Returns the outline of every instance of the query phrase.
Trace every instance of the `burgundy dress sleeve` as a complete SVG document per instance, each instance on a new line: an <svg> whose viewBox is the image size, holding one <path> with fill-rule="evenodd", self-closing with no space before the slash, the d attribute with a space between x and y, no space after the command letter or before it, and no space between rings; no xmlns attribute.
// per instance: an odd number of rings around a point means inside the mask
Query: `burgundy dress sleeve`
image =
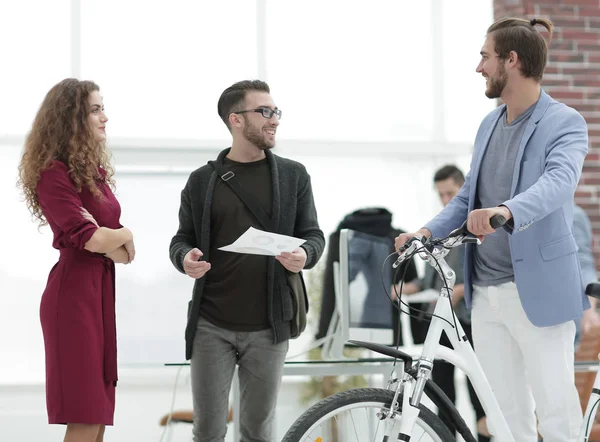
<svg viewBox="0 0 600 442"><path fill-rule="evenodd" d="M45 216L55 224L62 232L67 243L78 249L84 249L85 245L97 229L95 224L85 219L81 213L83 206L81 199L70 177L67 167L61 162L55 161L51 167L41 172L39 181L36 190L39 202Z"/></svg>

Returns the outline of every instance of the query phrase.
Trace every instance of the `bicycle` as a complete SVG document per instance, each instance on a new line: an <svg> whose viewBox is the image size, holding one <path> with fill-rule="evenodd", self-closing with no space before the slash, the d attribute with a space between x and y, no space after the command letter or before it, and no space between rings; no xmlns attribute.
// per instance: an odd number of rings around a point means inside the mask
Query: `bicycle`
<svg viewBox="0 0 600 442"><path fill-rule="evenodd" d="M488 427L494 432L495 440L503 442L515 442L513 437L471 345L452 309L451 296L456 277L444 258L451 249L467 243L481 244L480 240L468 231L465 222L461 227L451 232L447 237L427 240L418 237L412 238L400 249L394 267L417 255L434 267L445 282L437 300L446 298L449 302L436 302L422 352L416 361L409 355L395 348L373 343L349 340L352 344L393 358L394 364L400 359L403 363L401 377L396 377L393 369L386 388L362 388L345 391L326 398L311 407L298 418L285 435L281 442L295 442L380 441L384 442L409 441L455 442L455 437L436 414L424 406L421 402L424 393L453 424L466 442L477 442L475 438L453 404L436 384L429 380L436 356L445 360L462 370L469 378L486 413ZM578 441L587 442L600 398L600 378L597 374L580 429ZM586 288L586 294L600 299L600 283L591 283ZM505 219L497 214L489 220L493 228L504 226ZM438 345L442 331L446 332L453 349ZM365 410L357 414L356 409Z"/></svg>

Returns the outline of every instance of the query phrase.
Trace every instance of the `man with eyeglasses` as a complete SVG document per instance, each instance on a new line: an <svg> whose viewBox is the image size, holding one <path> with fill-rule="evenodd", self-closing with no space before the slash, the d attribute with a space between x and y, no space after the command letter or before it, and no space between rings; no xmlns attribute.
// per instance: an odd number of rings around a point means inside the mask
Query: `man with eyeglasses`
<svg viewBox="0 0 600 442"><path fill-rule="evenodd" d="M272 154L281 112L275 105L266 82L255 80L235 83L223 92L218 103L218 113L233 136L232 146L219 154L215 165L205 165L192 173L181 195L178 232L171 241L170 256L175 267L195 280L186 329L186 359L191 359L191 375L194 410L194 442L223 441L227 430L228 398L235 366L239 366L241 401L239 421L242 441L275 441L272 430L277 396L281 381L293 314L293 299L287 284L286 272L297 272L314 266L322 254L325 242L323 233L319 227L309 176L303 164ZM246 200L251 199L270 219L276 233L303 238L306 242L290 253L284 252L275 257L224 252L218 249L232 243L251 226L264 230L262 225L230 186L229 180L236 180Z"/></svg>

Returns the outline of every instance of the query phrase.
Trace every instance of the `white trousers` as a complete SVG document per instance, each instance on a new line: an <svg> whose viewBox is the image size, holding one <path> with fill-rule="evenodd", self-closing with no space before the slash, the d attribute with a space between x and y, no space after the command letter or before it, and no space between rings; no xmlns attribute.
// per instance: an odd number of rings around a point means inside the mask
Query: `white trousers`
<svg viewBox="0 0 600 442"><path fill-rule="evenodd" d="M539 432L545 442L576 442L582 418L582 413L578 395L574 382L574 348L575 326L573 321L549 327L536 327L528 319L522 307L515 283L511 282L491 287L474 287L472 313L472 328L475 351L516 442L537 442L536 414L539 421Z"/></svg>

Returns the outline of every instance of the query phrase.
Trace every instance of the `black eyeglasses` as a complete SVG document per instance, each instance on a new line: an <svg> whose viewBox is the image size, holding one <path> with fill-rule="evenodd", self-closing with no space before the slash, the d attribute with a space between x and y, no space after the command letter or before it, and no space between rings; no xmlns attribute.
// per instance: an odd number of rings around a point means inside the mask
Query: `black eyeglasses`
<svg viewBox="0 0 600 442"><path fill-rule="evenodd" d="M243 111L231 112L234 113L239 114L249 112L254 112L261 113L261 114L264 118L269 119L273 117L273 115L276 115L277 119L281 119L282 113L281 109L277 109L273 110L269 108L256 108L258 109L241 110Z"/></svg>

